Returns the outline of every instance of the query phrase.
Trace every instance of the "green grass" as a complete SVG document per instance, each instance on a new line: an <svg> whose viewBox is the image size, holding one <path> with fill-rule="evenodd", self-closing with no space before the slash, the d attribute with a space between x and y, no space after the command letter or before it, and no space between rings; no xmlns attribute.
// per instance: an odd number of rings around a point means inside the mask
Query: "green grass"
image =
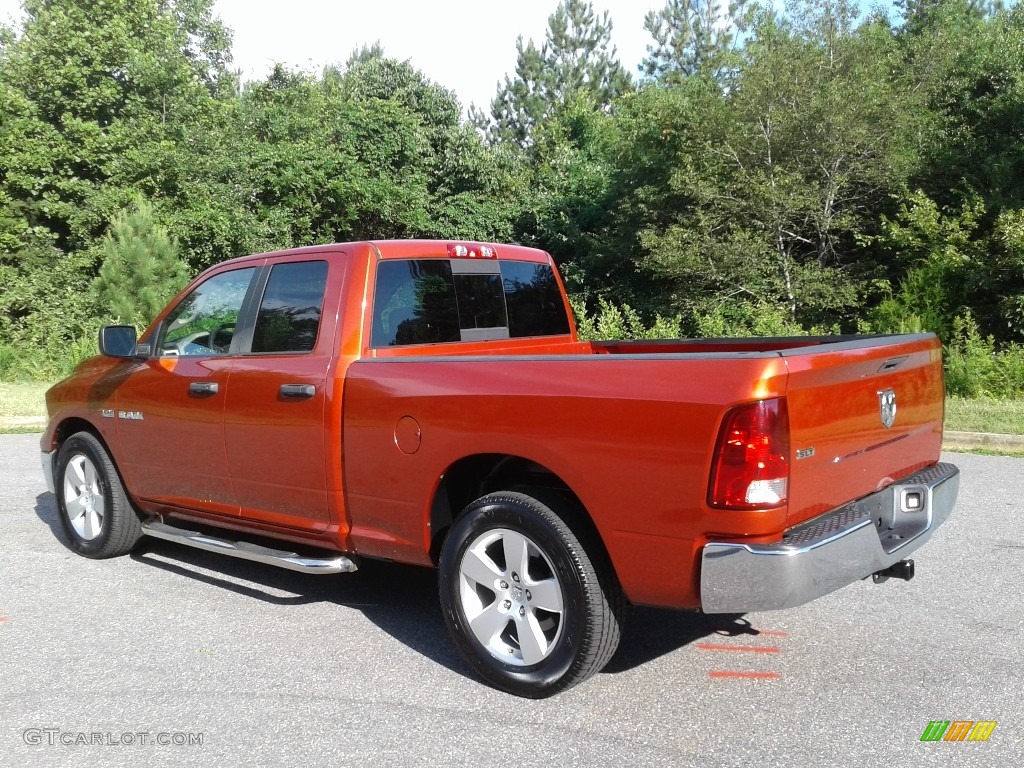
<svg viewBox="0 0 1024 768"><path fill-rule="evenodd" d="M50 382L0 382L0 433L18 433L37 432L41 430L40 423L18 424L18 420L29 418L38 418L46 416L44 393L51 386Z"/></svg>
<svg viewBox="0 0 1024 768"><path fill-rule="evenodd" d="M946 400L945 429L949 431L976 432L1024 435L1024 400L966 399L952 396Z"/></svg>

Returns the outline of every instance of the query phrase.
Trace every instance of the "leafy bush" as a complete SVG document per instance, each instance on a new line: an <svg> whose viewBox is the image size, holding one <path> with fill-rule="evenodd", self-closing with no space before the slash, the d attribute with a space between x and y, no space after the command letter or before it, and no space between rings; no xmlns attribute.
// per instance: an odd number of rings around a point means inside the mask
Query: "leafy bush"
<svg viewBox="0 0 1024 768"><path fill-rule="evenodd" d="M809 333L793 320L785 308L761 303L736 302L728 304L722 303L695 318L697 335L702 338L759 336L764 337L804 335Z"/></svg>
<svg viewBox="0 0 1024 768"><path fill-rule="evenodd" d="M54 249L46 247L19 252L17 262L20 267L6 266L0 268L0 276L8 288L0 294L0 378L7 380L52 380L69 372L78 361L96 351L95 337L99 313L90 285L95 266L92 257L86 254L65 255Z"/></svg>
<svg viewBox="0 0 1024 768"><path fill-rule="evenodd" d="M755 304L744 302L720 305L685 322L682 316L667 317L657 314L648 326L639 313L628 304L618 305L599 297L597 313L588 314L583 298L573 295L570 299L576 317L579 336L586 340L667 339L691 336L702 338L727 337L764 337L838 333L838 327L815 327L808 331L792 320L785 308L761 303Z"/></svg>
<svg viewBox="0 0 1024 768"><path fill-rule="evenodd" d="M9 264L0 263L0 279L11 288L0 295L0 378L7 380L52 380L69 374L79 362L97 353L97 329L105 323L124 322L143 329L188 279L187 266L178 258L176 242L155 222L152 205L137 196L132 209L114 215L109 233L98 247L88 251L65 254L53 247L41 246L23 249Z"/></svg>
<svg viewBox="0 0 1024 768"><path fill-rule="evenodd" d="M932 331L944 339L951 337L953 319L965 304L968 276L978 268L982 251L974 236L985 207L977 196L970 195L958 210L942 208L921 191L916 191L902 204L895 220L882 216L883 235L872 239L889 251L894 263L904 262L905 271L895 292L891 284L883 285L881 303L871 313L871 323L882 332L910 333Z"/></svg>
<svg viewBox="0 0 1024 768"><path fill-rule="evenodd" d="M599 299L599 309L596 315L587 315L584 301L578 297L570 297L576 319L579 337L586 340L656 339L675 338L682 336L680 317L668 318L658 315L650 326L645 325L638 313L627 304L617 306L602 298Z"/></svg>
<svg viewBox="0 0 1024 768"><path fill-rule="evenodd" d="M946 390L949 395L970 398L986 397L1008 399L1024 397L1024 347L1015 344L997 348L993 337L982 337L977 323L968 311L954 320L952 335L944 350Z"/></svg>

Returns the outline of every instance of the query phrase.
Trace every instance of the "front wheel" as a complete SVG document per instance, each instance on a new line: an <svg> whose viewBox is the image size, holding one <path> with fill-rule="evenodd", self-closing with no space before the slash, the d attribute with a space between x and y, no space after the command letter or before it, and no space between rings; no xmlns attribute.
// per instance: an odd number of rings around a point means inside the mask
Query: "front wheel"
<svg viewBox="0 0 1024 768"><path fill-rule="evenodd" d="M126 494L114 464L102 443L90 433L80 432L69 437L61 446L57 456L56 494L60 520L72 548L78 553L91 558L108 558L129 553L142 534L140 521Z"/></svg>
<svg viewBox="0 0 1024 768"><path fill-rule="evenodd" d="M595 543L587 550L560 514L570 511L567 501L542 491L545 501L523 493L502 491L482 497L468 507L447 536L440 558L440 595L446 623L460 652L480 675L497 688L523 697L540 698L560 692L590 677L605 666L618 646L624 599L612 572Z"/></svg>

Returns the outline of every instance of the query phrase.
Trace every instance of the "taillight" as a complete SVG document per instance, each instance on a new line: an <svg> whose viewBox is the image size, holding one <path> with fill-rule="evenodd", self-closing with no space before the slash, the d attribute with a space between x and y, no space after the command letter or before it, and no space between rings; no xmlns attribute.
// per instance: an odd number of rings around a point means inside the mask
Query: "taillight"
<svg viewBox="0 0 1024 768"><path fill-rule="evenodd" d="M727 412L720 431L713 460L708 502L711 506L734 509L772 508L786 504L788 495L789 463L789 430L787 406L785 398L776 398L737 406Z"/></svg>

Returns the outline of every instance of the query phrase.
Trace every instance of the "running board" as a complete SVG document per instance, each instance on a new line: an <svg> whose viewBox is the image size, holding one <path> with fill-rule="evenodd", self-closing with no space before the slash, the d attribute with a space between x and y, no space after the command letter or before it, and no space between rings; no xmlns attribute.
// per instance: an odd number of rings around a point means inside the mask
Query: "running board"
<svg viewBox="0 0 1024 768"><path fill-rule="evenodd" d="M318 574L332 574L357 571L357 564L342 554L333 554L329 557L310 557L291 552L269 548L243 541L231 541L195 531L186 530L154 520L141 522L142 532L146 535L199 549L280 567L298 572Z"/></svg>

